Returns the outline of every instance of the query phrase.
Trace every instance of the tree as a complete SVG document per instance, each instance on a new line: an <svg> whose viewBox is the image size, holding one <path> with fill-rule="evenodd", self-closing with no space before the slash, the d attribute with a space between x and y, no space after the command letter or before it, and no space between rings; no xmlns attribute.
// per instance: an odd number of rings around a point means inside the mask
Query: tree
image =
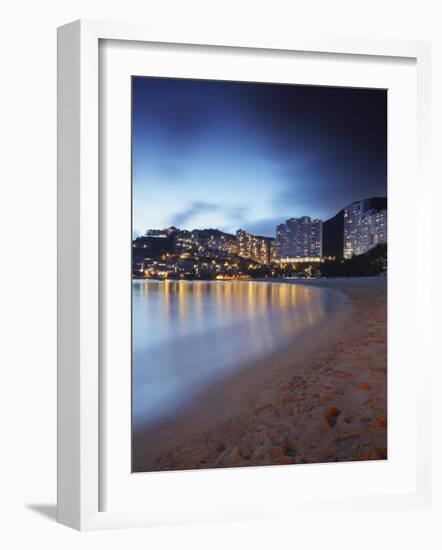
<svg viewBox="0 0 442 550"><path fill-rule="evenodd" d="M325 277L353 277L374 276L379 274L385 272L387 264L387 245L383 243L374 247L364 254L355 255L348 259L342 260L326 260L321 265L321 274Z"/></svg>

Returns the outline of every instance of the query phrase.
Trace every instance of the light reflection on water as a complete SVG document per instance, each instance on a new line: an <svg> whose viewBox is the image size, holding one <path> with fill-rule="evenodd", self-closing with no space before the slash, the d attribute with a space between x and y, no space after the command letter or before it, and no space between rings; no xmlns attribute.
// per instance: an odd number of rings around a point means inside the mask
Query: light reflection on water
<svg viewBox="0 0 442 550"><path fill-rule="evenodd" d="M180 408L190 402L193 396L206 386L250 363L249 368L253 368L253 361L283 347L306 330L321 322L336 299L334 293L292 284L239 281L217 282L191 281L160 281L134 280L132 287L133 319L133 429L139 429L166 418L172 418Z"/></svg>

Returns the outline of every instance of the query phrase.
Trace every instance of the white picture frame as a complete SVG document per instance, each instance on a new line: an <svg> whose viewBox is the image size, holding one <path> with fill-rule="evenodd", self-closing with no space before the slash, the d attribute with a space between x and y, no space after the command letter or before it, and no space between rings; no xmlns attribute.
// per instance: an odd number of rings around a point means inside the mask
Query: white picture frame
<svg viewBox="0 0 442 550"><path fill-rule="evenodd" d="M168 513L167 507L154 511L150 508L124 508L103 512L100 501L100 485L102 478L100 455L101 442L100 423L100 303L102 296L100 285L100 214L102 207L99 168L99 40L209 46L261 50L321 53L392 58L410 58L416 61L417 79L417 154L419 181L423 191L419 195L418 222L422 231L430 224L425 215L425 202L431 200L431 185L428 173L431 45L426 42L416 42L340 37L326 37L316 38L296 36L289 40L268 44L265 39L250 42L227 36L222 40L211 40L203 34L187 36L185 30L160 37L151 29L133 24L93 21L76 21L60 28L58 32L58 362L58 522L81 530L152 525L245 517L264 517L274 514L275 506L261 501L252 502L244 515L233 507L230 515L201 501L185 510ZM345 510L357 508L367 511L383 507L387 508L427 506L431 499L431 465L430 434L427 420L430 415L430 361L423 361L416 392L417 404L417 490L407 494L399 493L353 497L336 498L334 509ZM419 300L420 330L418 335L424 346L431 336L430 321L431 293L428 275L422 274L423 278ZM289 507L289 513L314 512L327 509L331 500L317 497ZM424 246L420 254L429 253Z"/></svg>

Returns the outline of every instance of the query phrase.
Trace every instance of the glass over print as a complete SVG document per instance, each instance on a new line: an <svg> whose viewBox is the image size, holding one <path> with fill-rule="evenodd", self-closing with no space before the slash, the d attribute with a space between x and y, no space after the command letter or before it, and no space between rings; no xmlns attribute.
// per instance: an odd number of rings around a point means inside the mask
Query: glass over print
<svg viewBox="0 0 442 550"><path fill-rule="evenodd" d="M145 77L132 77L132 468L134 472L387 459L387 90Z"/></svg>

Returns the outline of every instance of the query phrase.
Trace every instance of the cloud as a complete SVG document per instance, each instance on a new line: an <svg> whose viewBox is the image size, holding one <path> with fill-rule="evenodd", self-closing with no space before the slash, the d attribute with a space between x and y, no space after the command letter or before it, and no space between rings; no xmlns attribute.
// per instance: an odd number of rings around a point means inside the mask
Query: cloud
<svg viewBox="0 0 442 550"><path fill-rule="evenodd" d="M180 212L176 213L173 217L173 225L180 227L188 222L193 218L202 213L213 212L217 211L221 208L218 204L201 201L196 201L191 203L188 207Z"/></svg>
<svg viewBox="0 0 442 550"><path fill-rule="evenodd" d="M387 95L385 90L260 84L183 79L135 78L133 108L134 186L136 190L152 185L161 188L162 200L154 214L158 225L175 223L179 228L204 223L231 231L241 227L257 234L274 235L275 226L288 218L306 215L326 220L350 202L372 196L386 194L387 154ZM145 223L144 218L133 222L140 228Z"/></svg>
<svg viewBox="0 0 442 550"><path fill-rule="evenodd" d="M305 215L327 219L335 214L349 203L373 196L385 196L387 182L386 165L384 161L373 162L369 171L367 164L357 153L351 158L334 157L324 151L322 158L313 166L306 170L300 170L295 167L288 167L285 176L285 185L275 193L273 201L273 208L284 213L289 217L296 217Z"/></svg>
<svg viewBox="0 0 442 550"><path fill-rule="evenodd" d="M258 235L270 237L275 237L276 231L276 226L282 223L284 223L286 218L283 216L263 219L243 224L243 228L247 231L253 234Z"/></svg>
<svg viewBox="0 0 442 550"><path fill-rule="evenodd" d="M239 206L233 206L225 207L224 210L226 217L233 221L237 221L239 225L240 224L249 210L248 208L249 207L237 205Z"/></svg>
<svg viewBox="0 0 442 550"><path fill-rule="evenodd" d="M240 205L225 205L202 201L195 201L190 203L188 207L179 212L175 213L172 217L172 221L173 225L179 228L187 225L200 215L216 212L218 220L223 219L227 221L228 220L239 228L242 224L246 215L249 210L248 207Z"/></svg>

